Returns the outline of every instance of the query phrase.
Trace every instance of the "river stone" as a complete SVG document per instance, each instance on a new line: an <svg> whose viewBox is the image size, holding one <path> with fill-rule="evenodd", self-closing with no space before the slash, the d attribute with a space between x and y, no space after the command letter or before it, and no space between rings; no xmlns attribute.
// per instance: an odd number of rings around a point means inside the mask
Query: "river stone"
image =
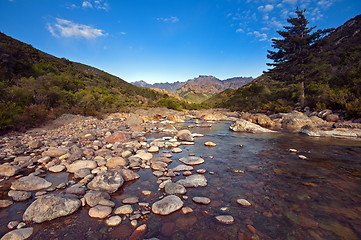
<svg viewBox="0 0 361 240"><path fill-rule="evenodd" d="M108 136L104 139L104 142L108 143L112 143L113 144L117 142L124 143L128 141L128 135L123 132L119 131L117 132L116 132Z"/></svg>
<svg viewBox="0 0 361 240"><path fill-rule="evenodd" d="M118 170L122 176L125 182L126 181L131 181L137 179L141 178L140 177L139 175L131 170L127 169L122 169Z"/></svg>
<svg viewBox="0 0 361 240"><path fill-rule="evenodd" d="M202 164L204 161L205 160L199 157L191 156L188 157L184 157L179 159L179 161L180 161L188 165L193 165Z"/></svg>
<svg viewBox="0 0 361 240"><path fill-rule="evenodd" d="M167 182L164 189L166 194L170 195L177 194L184 194L186 193L186 189L183 185L175 183L169 182Z"/></svg>
<svg viewBox="0 0 361 240"><path fill-rule="evenodd" d="M109 193L102 191L91 191L87 193L86 193L84 197L86 201L87 204L91 207L93 207L99 204L99 201L100 203L102 199L110 200L110 196Z"/></svg>
<svg viewBox="0 0 361 240"><path fill-rule="evenodd" d="M151 146L148 150L148 152L152 153L159 152L159 147L157 146Z"/></svg>
<svg viewBox="0 0 361 240"><path fill-rule="evenodd" d="M127 204L135 204L139 202L139 198L137 197L129 197L124 199L123 198L122 203Z"/></svg>
<svg viewBox="0 0 361 240"><path fill-rule="evenodd" d="M42 142L38 140L33 140L28 142L28 147L31 149L36 149L41 147L42 146Z"/></svg>
<svg viewBox="0 0 361 240"><path fill-rule="evenodd" d="M51 167L50 166L49 171L52 172L57 173L62 171L66 168L65 167L64 165L56 165Z"/></svg>
<svg viewBox="0 0 361 240"><path fill-rule="evenodd" d="M126 164L126 160L125 162L124 158L120 157L113 157L109 159L106 164L107 167L112 168L118 166L125 166Z"/></svg>
<svg viewBox="0 0 361 240"><path fill-rule="evenodd" d="M234 218L230 215L220 215L215 217L218 222L225 224L233 224L234 222Z"/></svg>
<svg viewBox="0 0 361 240"><path fill-rule="evenodd" d="M173 148L172 151L172 153L181 153L183 150L180 148Z"/></svg>
<svg viewBox="0 0 361 240"><path fill-rule="evenodd" d="M24 201L30 198L32 194L30 193L32 192L21 191L17 191L11 190L8 192L8 196L12 198L15 201Z"/></svg>
<svg viewBox="0 0 361 240"><path fill-rule="evenodd" d="M123 178L119 172L115 171L108 171L97 176L89 183L88 183L87 187L92 190L104 190L110 193L114 193L115 192L122 186L124 182Z"/></svg>
<svg viewBox="0 0 361 240"><path fill-rule="evenodd" d="M91 174L91 170L88 168L81 168L74 172L74 177L77 178L83 178L90 174Z"/></svg>
<svg viewBox="0 0 361 240"><path fill-rule="evenodd" d="M210 147L214 147L217 145L215 143L211 142L205 142L204 145Z"/></svg>
<svg viewBox="0 0 361 240"><path fill-rule="evenodd" d="M108 206L99 205L93 206L95 207L90 208L88 213L90 217L96 218L100 218L102 219L106 217L111 214L112 210L112 208Z"/></svg>
<svg viewBox="0 0 361 240"><path fill-rule="evenodd" d="M44 156L55 157L59 157L69 152L67 149L59 148L52 148L44 152L43 153L42 155Z"/></svg>
<svg viewBox="0 0 361 240"><path fill-rule="evenodd" d="M256 124L250 122L243 119L238 119L237 121L230 126L230 129L237 132L241 132L260 133L269 133L274 132L274 131L264 128Z"/></svg>
<svg viewBox="0 0 361 240"><path fill-rule="evenodd" d="M87 160L78 160L69 165L67 167L68 172L73 173L80 169L84 168L95 169L97 167L97 163L95 161Z"/></svg>
<svg viewBox="0 0 361 240"><path fill-rule="evenodd" d="M9 177L14 176L18 170L18 168L14 166L8 165L2 164L4 165L0 165L0 176L4 176Z"/></svg>
<svg viewBox="0 0 361 240"><path fill-rule="evenodd" d="M24 240L29 238L33 233L33 228L31 227L27 228L22 228L14 230L10 232L9 232L2 237L1 240Z"/></svg>
<svg viewBox="0 0 361 240"><path fill-rule="evenodd" d="M176 136L179 140L184 141L193 142L194 140L190 131L186 129L178 131L178 134L177 132Z"/></svg>
<svg viewBox="0 0 361 240"><path fill-rule="evenodd" d="M143 160L147 160L145 161L152 159L153 155L152 153L148 153L143 151L138 152L135 156L134 154L134 157L137 157Z"/></svg>
<svg viewBox="0 0 361 240"><path fill-rule="evenodd" d="M14 202L10 200L6 200L8 199L4 200L0 200L0 208L5 208L11 206Z"/></svg>
<svg viewBox="0 0 361 240"><path fill-rule="evenodd" d="M172 169L173 172L182 171L192 171L194 168L192 166L184 165L186 164L181 164L177 166Z"/></svg>
<svg viewBox="0 0 361 240"><path fill-rule="evenodd" d="M52 194L48 194L50 195L45 195L40 197L31 204L25 211L23 217L23 221L32 221L37 223L41 223L47 221L60 217L69 215L75 212L81 205L81 201L77 199L68 196Z"/></svg>
<svg viewBox="0 0 361 240"><path fill-rule="evenodd" d="M81 187L70 187L66 189L66 193L69 194L79 195L81 196L85 194L85 188Z"/></svg>
<svg viewBox="0 0 361 240"><path fill-rule="evenodd" d="M12 183L11 188L13 190L33 191L35 191L47 188L51 186L53 184L42 178L35 176L26 176L18 179L14 182Z"/></svg>
<svg viewBox="0 0 361 240"><path fill-rule="evenodd" d="M194 212L192 208L188 207L183 207L181 210L183 214L186 214Z"/></svg>
<svg viewBox="0 0 361 240"><path fill-rule="evenodd" d="M237 203L241 205L243 207L250 207L252 204L248 201L245 199L237 199Z"/></svg>
<svg viewBox="0 0 361 240"><path fill-rule="evenodd" d="M114 210L114 214L121 215L131 214L133 213L133 209L132 206L127 204L128 205L124 205L119 207Z"/></svg>
<svg viewBox="0 0 361 240"><path fill-rule="evenodd" d="M122 218L118 216L114 216L110 217L110 218L106 220L106 224L109 226L115 226L119 225L122 221Z"/></svg>
<svg viewBox="0 0 361 240"><path fill-rule="evenodd" d="M204 204L206 205L210 203L212 201L208 198L204 197L193 197L192 200L196 203Z"/></svg>
<svg viewBox="0 0 361 240"><path fill-rule="evenodd" d="M178 210L183 207L183 203L184 204L180 198L174 195L169 195L160 200L156 202L152 205L152 212L156 214L165 215L167 215Z"/></svg>
<svg viewBox="0 0 361 240"><path fill-rule="evenodd" d="M179 180L177 183L183 185L185 187L202 187L207 186L207 182L206 178L202 175L198 174L194 174L194 175L189 176L184 179Z"/></svg>

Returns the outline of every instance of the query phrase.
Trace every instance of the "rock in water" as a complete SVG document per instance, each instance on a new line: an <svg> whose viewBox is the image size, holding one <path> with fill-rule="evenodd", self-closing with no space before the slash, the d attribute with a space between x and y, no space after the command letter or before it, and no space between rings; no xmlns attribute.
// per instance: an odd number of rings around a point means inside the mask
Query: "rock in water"
<svg viewBox="0 0 361 240"><path fill-rule="evenodd" d="M112 193L116 192L123 184L124 180L122 176L119 172L115 171L110 171L101 174L95 177L87 186L89 189L94 190L103 190Z"/></svg>
<svg viewBox="0 0 361 240"><path fill-rule="evenodd" d="M241 205L243 207L250 207L252 204L248 201L245 199L237 199L237 203Z"/></svg>
<svg viewBox="0 0 361 240"><path fill-rule="evenodd" d="M95 218L100 218L102 219L106 217L111 214L112 208L108 206L98 205L97 205L93 207L89 210L89 216Z"/></svg>
<svg viewBox="0 0 361 240"><path fill-rule="evenodd" d="M194 140L190 131L185 129L186 130L181 130L177 133L176 137L180 140L182 141L186 141L193 142Z"/></svg>
<svg viewBox="0 0 361 240"><path fill-rule="evenodd" d="M198 174L194 174L194 175L189 176L184 179L179 180L177 183L183 185L185 187L202 187L207 186L207 182L206 178L202 175Z"/></svg>
<svg viewBox="0 0 361 240"><path fill-rule="evenodd" d="M199 157L191 156L189 157L184 157L179 159L179 161L180 161L188 165L193 165L202 164L204 161L205 160Z"/></svg>
<svg viewBox="0 0 361 240"><path fill-rule="evenodd" d="M140 177L139 175L131 170L127 169L121 169L116 171L120 172L125 182L126 181L131 181L137 179L141 178Z"/></svg>
<svg viewBox="0 0 361 240"><path fill-rule="evenodd" d="M84 197L86 201L87 204L91 207L93 207L99 204L103 199L108 200L110 199L110 197L109 193L102 191L89 191L91 192L87 192Z"/></svg>
<svg viewBox="0 0 361 240"><path fill-rule="evenodd" d="M69 165L67 167L68 172L73 173L80 169L85 168L93 169L97 167L97 163L95 161L87 160L78 160Z"/></svg>
<svg viewBox="0 0 361 240"><path fill-rule="evenodd" d="M165 215L167 215L176 211L183 207L183 203L184 204L180 198L174 195L169 195L160 200L156 202L152 205L152 212L156 214Z"/></svg>
<svg viewBox="0 0 361 240"><path fill-rule="evenodd" d="M212 201L208 198L204 197L193 197L192 200L196 203L204 204L206 205L210 203Z"/></svg>
<svg viewBox="0 0 361 240"><path fill-rule="evenodd" d="M23 228L14 230L10 232L9 232L2 237L1 240L24 240L29 238L33 233L33 228L31 227L27 228Z"/></svg>
<svg viewBox="0 0 361 240"><path fill-rule="evenodd" d="M184 194L186 193L186 189L183 185L175 183L169 182L165 184L165 193L169 195L178 194Z"/></svg>
<svg viewBox="0 0 361 240"><path fill-rule="evenodd" d="M53 184L42 178L35 176L26 176L20 178L14 182L12 183L11 188L13 190L31 191L35 191L47 188L51 186Z"/></svg>
<svg viewBox="0 0 361 240"><path fill-rule="evenodd" d="M47 221L60 217L69 215L75 212L81 205L81 201L72 197L52 194L42 196L33 202L26 210L23 216L23 221L32 221L37 223L41 223Z"/></svg>
<svg viewBox="0 0 361 240"><path fill-rule="evenodd" d="M234 222L234 218L230 215L220 215L215 217L218 222L225 224L233 224Z"/></svg>
<svg viewBox="0 0 361 240"><path fill-rule="evenodd" d="M15 201L24 201L30 198L31 196L31 192L21 191L17 191L11 190L8 192L8 196L12 198Z"/></svg>
<svg viewBox="0 0 361 240"><path fill-rule="evenodd" d="M250 122L243 119L240 119L238 120L230 126L230 129L237 132L242 132L259 133L267 133L274 132L274 131L264 128L256 124Z"/></svg>

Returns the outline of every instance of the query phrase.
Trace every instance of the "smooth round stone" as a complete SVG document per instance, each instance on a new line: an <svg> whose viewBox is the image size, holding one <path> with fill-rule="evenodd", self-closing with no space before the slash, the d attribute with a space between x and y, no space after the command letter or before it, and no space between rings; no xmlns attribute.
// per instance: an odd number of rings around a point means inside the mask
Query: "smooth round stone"
<svg viewBox="0 0 361 240"><path fill-rule="evenodd" d="M102 219L106 217L111 214L112 210L112 208L107 206L100 205L96 205L96 206L91 208L89 211L89 216L95 218L100 218Z"/></svg>
<svg viewBox="0 0 361 240"><path fill-rule="evenodd" d="M11 188L13 190L33 191L35 191L47 188L51 186L53 184L42 178L35 176L26 176L18 179L14 182L12 183Z"/></svg>
<svg viewBox="0 0 361 240"><path fill-rule="evenodd" d="M163 176L163 172L161 171L154 171L153 174L154 175L157 177L159 177Z"/></svg>
<svg viewBox="0 0 361 240"><path fill-rule="evenodd" d="M161 157L171 158L173 155L169 153L163 153Z"/></svg>
<svg viewBox="0 0 361 240"><path fill-rule="evenodd" d="M106 163L106 166L110 168L112 168L118 166L125 166L127 164L124 158L120 157L114 157L110 158Z"/></svg>
<svg viewBox="0 0 361 240"><path fill-rule="evenodd" d="M298 155L299 158L304 160L308 158L307 157L303 155Z"/></svg>
<svg viewBox="0 0 361 240"><path fill-rule="evenodd" d="M234 218L230 215L220 215L215 217L218 222L225 224L233 224L234 222Z"/></svg>
<svg viewBox="0 0 361 240"><path fill-rule="evenodd" d="M122 221L122 218L118 216L114 216L110 217L110 218L106 220L106 224L109 226L115 226L119 225Z"/></svg>
<svg viewBox="0 0 361 240"><path fill-rule="evenodd" d="M140 193L145 196L151 195L151 191L147 190L144 190Z"/></svg>
<svg viewBox="0 0 361 240"><path fill-rule="evenodd" d="M114 210L114 214L120 215L124 215L133 213L133 209L131 205L125 205L121 206L117 208Z"/></svg>
<svg viewBox="0 0 361 240"><path fill-rule="evenodd" d="M191 156L188 157L184 157L179 159L179 161L180 161L188 165L193 165L202 164L204 161L205 160L199 157Z"/></svg>
<svg viewBox="0 0 361 240"><path fill-rule="evenodd" d="M174 195L169 195L160 200L156 202L152 205L152 212L156 214L165 215L167 215L176 211L183 207L183 201L178 197Z"/></svg>
<svg viewBox="0 0 361 240"><path fill-rule="evenodd" d="M245 199L237 199L237 203L241 205L243 207L250 207L252 204L248 201Z"/></svg>
<svg viewBox="0 0 361 240"><path fill-rule="evenodd" d="M138 223L137 220L133 220L130 222L133 227L136 227Z"/></svg>
<svg viewBox="0 0 361 240"><path fill-rule="evenodd" d="M195 171L198 172L196 173L202 174L206 173L206 170L204 169L199 169Z"/></svg>
<svg viewBox="0 0 361 240"><path fill-rule="evenodd" d="M13 221L9 222L7 226L9 229L13 229L18 226L19 222L17 221Z"/></svg>
<svg viewBox="0 0 361 240"><path fill-rule="evenodd" d="M8 192L8 196L10 197L15 201L24 201L30 198L32 194L30 193L32 192L20 191L11 190Z"/></svg>
<svg viewBox="0 0 361 240"><path fill-rule="evenodd" d="M177 183L183 185L185 187L203 187L207 186L207 179L202 175L198 174L194 174L194 175L189 176L184 179L179 180Z"/></svg>
<svg viewBox="0 0 361 240"><path fill-rule="evenodd" d="M173 172L182 171L192 171L194 168L192 166L184 165L186 164L181 164L177 166L172 169Z"/></svg>
<svg viewBox="0 0 361 240"><path fill-rule="evenodd" d="M183 174L184 176L188 176L192 175L192 172L190 171L184 171Z"/></svg>
<svg viewBox="0 0 361 240"><path fill-rule="evenodd" d="M18 168L14 166L8 165L3 164L5 165L0 165L0 176L5 176L10 177L15 175L18 170Z"/></svg>
<svg viewBox="0 0 361 240"><path fill-rule="evenodd" d="M204 145L210 147L214 147L217 145L215 143L211 142L205 142Z"/></svg>
<svg viewBox="0 0 361 240"><path fill-rule="evenodd" d="M122 203L127 204L135 204L139 202L139 201L138 197L131 197L123 199Z"/></svg>
<svg viewBox="0 0 361 240"><path fill-rule="evenodd" d="M204 204L206 205L210 203L212 201L208 198L204 197L193 197L192 199L195 203Z"/></svg>
<svg viewBox="0 0 361 240"><path fill-rule="evenodd" d="M181 210L183 214L186 214L194 212L193 211L193 209L189 207L183 207Z"/></svg>
<svg viewBox="0 0 361 240"><path fill-rule="evenodd" d="M159 147L155 146L151 146L148 150L148 152L152 153L159 152Z"/></svg>
<svg viewBox="0 0 361 240"><path fill-rule="evenodd" d="M186 189L183 185L177 184L178 183L167 182L164 186L165 193L169 195L176 194L185 194L187 190Z"/></svg>
<svg viewBox="0 0 361 240"><path fill-rule="evenodd" d="M172 151L172 153L181 153L183 150L180 148L173 148Z"/></svg>
<svg viewBox="0 0 361 240"><path fill-rule="evenodd" d="M0 200L0 208L5 208L11 206L14 202L10 200Z"/></svg>
<svg viewBox="0 0 361 240"><path fill-rule="evenodd" d="M82 169L77 169L79 170L75 171L74 176L76 178L83 178L90 174L91 174L91 170L88 168L80 168Z"/></svg>
<svg viewBox="0 0 361 240"><path fill-rule="evenodd" d="M50 173L51 172L58 173L58 172L62 172L66 167L63 165L56 165L49 168Z"/></svg>
<svg viewBox="0 0 361 240"><path fill-rule="evenodd" d="M27 228L23 228L14 230L10 232L9 232L2 237L1 240L19 240L28 239L33 233L33 228L31 227Z"/></svg>

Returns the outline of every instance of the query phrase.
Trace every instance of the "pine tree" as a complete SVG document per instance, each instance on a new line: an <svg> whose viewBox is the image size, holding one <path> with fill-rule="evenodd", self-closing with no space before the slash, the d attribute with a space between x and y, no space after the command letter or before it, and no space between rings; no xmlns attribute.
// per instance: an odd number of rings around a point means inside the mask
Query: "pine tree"
<svg viewBox="0 0 361 240"><path fill-rule="evenodd" d="M312 33L316 26L308 28L308 21L303 14L306 10L300 10L297 8L295 12L297 16L288 18L287 22L291 24L290 26L284 26L285 31L276 31L284 39L272 39L272 47L279 50L277 51L272 51L268 50L267 58L273 60L273 63L267 63L268 66L273 66L274 68L270 69L267 73L273 79L295 84L300 84L301 91L300 102L302 108L304 105L304 98L305 80L304 75L306 70L306 65L309 61L310 55L310 49L315 43L326 35L330 33L333 29L318 30Z"/></svg>

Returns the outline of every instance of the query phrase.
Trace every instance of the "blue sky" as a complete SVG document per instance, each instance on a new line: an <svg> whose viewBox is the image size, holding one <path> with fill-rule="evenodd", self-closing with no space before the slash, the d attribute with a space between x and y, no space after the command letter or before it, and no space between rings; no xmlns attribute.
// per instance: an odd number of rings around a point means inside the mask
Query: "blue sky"
<svg viewBox="0 0 361 240"><path fill-rule="evenodd" d="M130 82L144 80L150 83L184 81L202 75L212 75L220 79L224 79L237 76L258 77L267 67L266 51L271 48L271 39L279 36L275 31L283 28L288 17L293 14L297 6L307 10L305 14L311 25L320 28L338 27L361 12L361 0L113 0L89 0L85 1L49 0L0 0L0 31L14 38L27 43L45 52L74 61L94 66Z"/></svg>

